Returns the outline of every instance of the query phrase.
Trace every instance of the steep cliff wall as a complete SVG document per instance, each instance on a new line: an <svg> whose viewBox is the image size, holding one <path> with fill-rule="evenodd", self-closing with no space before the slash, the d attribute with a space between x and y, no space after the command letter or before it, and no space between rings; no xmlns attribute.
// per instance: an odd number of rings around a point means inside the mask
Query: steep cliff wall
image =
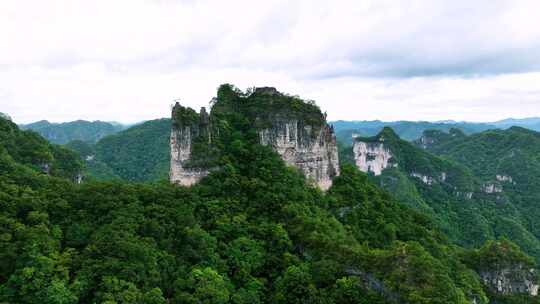
<svg viewBox="0 0 540 304"><path fill-rule="evenodd" d="M524 294L535 297L538 295L538 276L534 260L528 256L515 244L507 240L503 239L498 241L489 241L480 248L469 253L465 260L471 268L475 270L490 293L501 296L505 296L519 294Z"/></svg>
<svg viewBox="0 0 540 304"><path fill-rule="evenodd" d="M198 182L202 177L206 176L212 167L207 165L205 161L206 154L200 148L216 149L213 141L220 142L220 128L224 125L229 125L225 118L233 112L243 116L257 132L260 144L271 146L282 158L286 163L297 168L304 173L308 180L325 190L331 186L333 177L339 175L338 149L333 128L326 123L325 117L313 103L305 102L298 98L282 94L274 88L265 87L256 89L247 96L242 95L235 91L218 92L218 98L213 99L210 115L203 109L200 114L177 103L172 109L173 124L171 134L171 161L170 178L171 182L188 186Z"/></svg>
<svg viewBox="0 0 540 304"><path fill-rule="evenodd" d="M397 164L391 164L392 155L389 149L385 147L382 142L371 142L355 141L353 148L354 157L356 165L361 171L368 173L372 173L377 176L381 174L383 170L391 166L397 166Z"/></svg>
<svg viewBox="0 0 540 304"><path fill-rule="evenodd" d="M208 122L208 116L204 107L199 115L193 111L183 107L177 102L174 106L172 112L172 127L170 141L171 158L170 171L170 182L186 186L190 186L196 183L210 172L207 168L195 167L191 165L192 155L192 149L193 139L209 135Z"/></svg>
<svg viewBox="0 0 540 304"><path fill-rule="evenodd" d="M318 185L321 189L326 190L331 186L333 177L339 175L339 167L338 152L335 135L332 127L326 124L315 127L311 125L305 125L304 122L296 119L289 119L276 117L272 119L272 127L259 130L260 143L264 145L269 145L279 154L285 162L300 169L308 179Z"/></svg>
<svg viewBox="0 0 540 304"><path fill-rule="evenodd" d="M497 269L492 269L479 272L480 277L485 285L493 292L501 295L520 294L527 294L531 296L537 296L539 287L537 283L537 275L534 269L528 269L519 264L512 267L508 267Z"/></svg>

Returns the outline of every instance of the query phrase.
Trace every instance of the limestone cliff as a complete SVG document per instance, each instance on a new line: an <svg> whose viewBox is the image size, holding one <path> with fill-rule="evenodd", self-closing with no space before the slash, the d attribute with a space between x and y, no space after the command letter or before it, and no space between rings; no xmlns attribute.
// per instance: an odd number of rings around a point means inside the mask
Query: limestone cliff
<svg viewBox="0 0 540 304"><path fill-rule="evenodd" d="M517 264L510 267L508 267L485 270L479 272L480 277L484 284L494 293L503 295L520 294L527 294L531 296L537 296L539 287L537 283L537 275L534 268L525 268L522 264Z"/></svg>
<svg viewBox="0 0 540 304"><path fill-rule="evenodd" d="M272 126L259 131L260 143L264 145L269 145L279 154L285 162L300 169L308 179L316 183L321 189L326 190L331 186L333 177L339 175L339 170L338 151L334 131L332 127L325 124L316 128L311 125L307 125L302 120L278 117L272 118Z"/></svg>
<svg viewBox="0 0 540 304"><path fill-rule="evenodd" d="M326 190L331 186L333 177L339 175L338 149L333 128L326 123L325 115L311 102L306 102L296 97L283 94L270 87L258 88L246 94L233 90L226 85L221 87L217 97L211 101L212 109L208 115L203 107L200 114L177 103L173 108L172 113L173 122L170 141L171 149L171 159L170 178L171 182L188 186L198 182L202 178L215 166L209 165L208 159L209 151L219 153L216 143L220 141L220 130L225 126L230 127L227 121L227 115L242 115L250 124L251 129L256 130L260 144L272 147L288 165L297 167L306 177L311 182Z"/></svg>
<svg viewBox="0 0 540 304"><path fill-rule="evenodd" d="M490 294L496 295L500 297L510 296L520 294L528 295L534 297L538 296L538 276L535 261L524 253L517 245L505 239L494 241L495 240L488 241L481 247L471 251L463 256L466 264L477 272L482 282Z"/></svg>
<svg viewBox="0 0 540 304"><path fill-rule="evenodd" d="M189 164L192 159L192 147L193 139L203 136L208 136L209 132L208 125L208 116L204 107L199 115L193 110L183 107L177 102L172 109L172 127L170 139L171 160L170 169L170 182L178 184L188 186L195 184L202 178L208 174L208 168L193 167Z"/></svg>
<svg viewBox="0 0 540 304"><path fill-rule="evenodd" d="M368 173L372 173L376 176L381 174L383 170L390 166L397 166L397 163L391 164L391 161L393 157L389 149L381 142L371 142L355 141L353 148L354 158L356 166L362 171Z"/></svg>
<svg viewBox="0 0 540 304"><path fill-rule="evenodd" d="M364 138L353 135L353 153L355 164L361 171L372 174L376 176L381 175L386 168L394 168L398 167L398 162L391 150L392 143L397 141L400 139L391 128L384 128L376 137Z"/></svg>

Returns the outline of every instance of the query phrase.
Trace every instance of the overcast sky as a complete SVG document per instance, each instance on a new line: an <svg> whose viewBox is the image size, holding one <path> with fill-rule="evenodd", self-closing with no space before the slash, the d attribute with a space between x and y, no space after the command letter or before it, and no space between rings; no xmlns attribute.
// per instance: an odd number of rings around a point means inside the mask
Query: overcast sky
<svg viewBox="0 0 540 304"><path fill-rule="evenodd" d="M445 120L491 121L509 117L540 116L540 1L499 0L353 1L282 1L112 0L0 0L0 111L9 114L18 124L44 119L56 122L80 119L131 122L169 116L171 101L179 97L183 104L196 108L207 105L220 83L232 83L242 89L254 86L274 86L282 91L316 101L332 120Z"/></svg>

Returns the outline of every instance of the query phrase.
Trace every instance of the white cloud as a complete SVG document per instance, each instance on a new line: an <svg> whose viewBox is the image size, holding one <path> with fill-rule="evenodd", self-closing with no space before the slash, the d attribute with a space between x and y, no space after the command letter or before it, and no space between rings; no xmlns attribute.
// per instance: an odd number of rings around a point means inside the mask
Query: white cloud
<svg viewBox="0 0 540 304"><path fill-rule="evenodd" d="M271 85L288 92L316 100L332 119L446 119L491 120L511 116L518 117L540 115L540 55L540 22L536 20L540 5L537 0L421 1L306 1L251 1L97 0L91 1L59 0L5 0L0 3L0 111L9 113L18 123L42 119L61 121L83 118L130 122L167 116L169 103L178 96L194 107L206 105L220 83L231 82L242 88L257 85Z"/></svg>

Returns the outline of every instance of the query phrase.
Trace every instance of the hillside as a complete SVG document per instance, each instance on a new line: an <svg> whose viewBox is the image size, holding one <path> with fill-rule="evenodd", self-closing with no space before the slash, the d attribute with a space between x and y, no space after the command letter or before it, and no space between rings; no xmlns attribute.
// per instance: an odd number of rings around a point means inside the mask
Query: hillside
<svg viewBox="0 0 540 304"><path fill-rule="evenodd" d="M309 185L300 173L286 166L279 156L268 147L256 144L250 135L239 129L224 141L224 155L219 164L222 169L212 172L197 185L189 188L163 184L133 184L122 182L87 182L80 185L42 174L30 164L23 163L28 149L12 151L9 157L0 159L2 167L16 167L21 170L6 170L0 177L0 246L0 301L11 303L341 303L468 303L487 303L488 289L483 290L479 277L467 264L472 257L484 260L482 251L468 253L450 244L428 218L399 203L368 181L367 176L347 165L326 195ZM228 124L235 127L243 117L227 117ZM29 136L20 138L18 146L27 146L27 141L35 138ZM520 259L505 257L511 266L523 263ZM2 151L9 149L2 140Z"/></svg>
<svg viewBox="0 0 540 304"><path fill-rule="evenodd" d="M507 130L494 130L468 136L448 137L443 134L425 134L425 138L434 138L429 145L425 146L427 150L466 165L480 179L483 186L504 195L508 200L520 213L523 224L536 238L540 238L540 225L537 220L540 214L540 133L518 127L513 127Z"/></svg>
<svg viewBox="0 0 540 304"><path fill-rule="evenodd" d="M74 140L79 140L91 143L95 143L101 138L118 132L125 128L119 124L100 121L93 121L93 122L81 120L61 123L51 123L45 120L44 120L24 125L20 125L22 129L29 129L35 131L48 140L53 143L60 144L65 144Z"/></svg>
<svg viewBox="0 0 540 304"><path fill-rule="evenodd" d="M51 144L46 140L33 131L24 131L19 129L17 125L5 118L0 117L0 154L5 161L11 160L35 171L43 174L75 180L78 179L82 170L82 162L76 153L59 145ZM4 170L8 170L7 167L0 170L4 175Z"/></svg>
<svg viewBox="0 0 540 304"><path fill-rule="evenodd" d="M133 181L149 181L167 178L169 170L170 160L169 141L171 124L171 119L156 119L137 125L113 135L102 138L95 146L95 160L104 164L111 169L114 175L126 180Z"/></svg>
<svg viewBox="0 0 540 304"><path fill-rule="evenodd" d="M477 145L469 151L477 156L470 158L445 158L434 155L398 137L390 128L386 128L376 136L369 138L357 138L353 151L355 163L360 169L371 173L372 180L391 192L403 202L416 209L432 214L438 224L453 241L464 246L478 246L488 240L505 237L514 241L535 258L540 261L540 239L531 222L532 218L528 212L538 212L537 195L523 196L518 199L508 191L499 191L497 186L493 185L495 174L488 180L478 169L498 170L499 165L483 160L493 153L481 141L473 140ZM433 130L425 133L445 134L430 141L425 138L417 143L423 147L426 142L447 142L448 147L460 150L460 145L455 142L463 138L476 138L485 134L512 132L513 129L506 131L490 131L468 137L456 130L449 134ZM503 144L499 142L496 146L504 146L513 151L519 147L516 142ZM528 168L521 172L536 181L535 171ZM529 210L524 209L522 205L529 205ZM474 163L477 169L470 165Z"/></svg>
<svg viewBox="0 0 540 304"><path fill-rule="evenodd" d="M352 166L344 165L328 191L324 193L311 184L300 171L288 166L270 146L260 145L244 112L229 108L214 117L219 133L220 158L214 160L212 171L197 184L189 188L163 183L131 183L119 180L106 182L89 179L81 184L43 173L39 165L50 150L59 147L48 143L36 133L18 130L16 125L3 120L0 147L0 223L0 302L13 303L368 303L487 303L495 298L500 303L534 303L536 298L527 296L537 288L537 279L529 269L536 269L535 262L510 241L490 242L472 251L454 245L429 217L402 203L370 181L369 177ZM160 157L159 145L152 145L166 127L171 130L170 120L156 120L105 138L95 146L79 141L68 144L84 157L107 155L111 165L117 162L130 169L143 168ZM381 136L401 144L392 132L386 130ZM408 160L409 148L405 148L399 159ZM502 290L493 282L504 281ZM128 163L120 160L138 155ZM448 161L440 161L437 166L449 165ZM298 109L310 108L300 103Z"/></svg>

